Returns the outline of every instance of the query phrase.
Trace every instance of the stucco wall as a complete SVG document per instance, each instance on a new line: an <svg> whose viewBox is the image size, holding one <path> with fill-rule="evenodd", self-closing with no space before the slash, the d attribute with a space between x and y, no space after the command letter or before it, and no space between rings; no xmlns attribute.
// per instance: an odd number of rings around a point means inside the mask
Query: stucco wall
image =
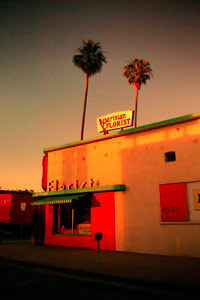
<svg viewBox="0 0 200 300"><path fill-rule="evenodd" d="M85 180L89 186L91 177L95 184L103 186L117 184L125 184L128 189L124 192L115 192L115 207L116 249L122 251L127 251L173 255L184 255L200 257L200 233L199 235L200 224L193 224L191 220L186 224L161 224L160 203L159 184L182 182L200 182L200 119L195 120L123 136L110 139L50 152L48 154L48 182L58 180L60 185L76 184L77 179L80 185ZM164 153L170 151L176 151L176 162L165 162ZM197 211L195 219L196 223L200 222L200 211Z"/></svg>

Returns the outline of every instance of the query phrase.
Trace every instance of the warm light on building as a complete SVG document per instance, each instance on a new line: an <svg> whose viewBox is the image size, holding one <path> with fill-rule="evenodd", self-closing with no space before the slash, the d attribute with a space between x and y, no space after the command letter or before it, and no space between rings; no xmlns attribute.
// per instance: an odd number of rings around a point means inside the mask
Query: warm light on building
<svg viewBox="0 0 200 300"><path fill-rule="evenodd" d="M95 233L100 232L104 233L101 242L101 249L172 255L180 255L200 257L200 204L200 114L198 113L135 128L131 128L111 134L102 135L92 139L80 141L69 144L44 149L45 157L43 161L43 178L42 182L45 193L34 194L34 205L46 205L46 222L45 243L49 245L59 245L71 247L96 248Z"/></svg>

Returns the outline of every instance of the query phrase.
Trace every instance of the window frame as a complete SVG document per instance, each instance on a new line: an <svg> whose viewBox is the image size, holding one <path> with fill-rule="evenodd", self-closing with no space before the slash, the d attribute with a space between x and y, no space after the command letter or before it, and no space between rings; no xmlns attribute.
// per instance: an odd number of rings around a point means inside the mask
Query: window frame
<svg viewBox="0 0 200 300"><path fill-rule="evenodd" d="M166 152L164 153L165 161L166 162L172 162L176 161L176 152L174 151L168 151L170 152Z"/></svg>
<svg viewBox="0 0 200 300"><path fill-rule="evenodd" d="M79 235L90 236L91 234L91 206L88 202L84 203L85 202L77 204L69 203L71 204L67 203L54 204L53 207L53 228L52 233L55 235L70 235L81 236ZM62 207L66 206L71 209L71 229L70 227L65 227L67 231L67 228L72 231L70 232L72 233L64 232L60 232L61 230L61 226L62 222L61 217L62 219ZM85 214L89 209L89 222L87 223L77 223L77 225L75 227L75 215L80 207L85 209ZM89 233L78 233L77 230L80 230L76 228L76 227L82 224L89 224ZM82 217L83 219L83 214Z"/></svg>

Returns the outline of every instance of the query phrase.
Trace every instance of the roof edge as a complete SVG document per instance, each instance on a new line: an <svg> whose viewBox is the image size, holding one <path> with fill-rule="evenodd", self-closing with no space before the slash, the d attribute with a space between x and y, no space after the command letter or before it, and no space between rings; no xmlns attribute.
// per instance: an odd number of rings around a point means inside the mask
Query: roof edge
<svg viewBox="0 0 200 300"><path fill-rule="evenodd" d="M61 145L51 147L42 149L44 150L42 151L46 154L49 152L77 146L91 143L95 142L109 139L135 133L143 131L150 130L161 127L163 127L192 120L200 118L200 111L199 113L195 113L178 117L157 122L144 125L135 128L131 128L124 130L123 130L116 132L112 132L106 135L102 136L98 136L91 138L77 141Z"/></svg>

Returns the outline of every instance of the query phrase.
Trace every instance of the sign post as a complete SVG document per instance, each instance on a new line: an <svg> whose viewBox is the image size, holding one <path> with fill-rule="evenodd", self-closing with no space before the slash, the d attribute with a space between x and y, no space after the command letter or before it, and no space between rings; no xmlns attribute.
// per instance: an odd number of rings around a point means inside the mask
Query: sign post
<svg viewBox="0 0 200 300"><path fill-rule="evenodd" d="M26 202L21 202L21 210L22 214L21 217L22 215L21 220L21 241L22 239L22 233L23 219L23 212L25 211L26 207Z"/></svg>
<svg viewBox="0 0 200 300"><path fill-rule="evenodd" d="M102 241L103 234L101 232L97 232L95 235L95 240L97 240L97 259L98 265L100 262L100 247L99 243L101 239Z"/></svg>

